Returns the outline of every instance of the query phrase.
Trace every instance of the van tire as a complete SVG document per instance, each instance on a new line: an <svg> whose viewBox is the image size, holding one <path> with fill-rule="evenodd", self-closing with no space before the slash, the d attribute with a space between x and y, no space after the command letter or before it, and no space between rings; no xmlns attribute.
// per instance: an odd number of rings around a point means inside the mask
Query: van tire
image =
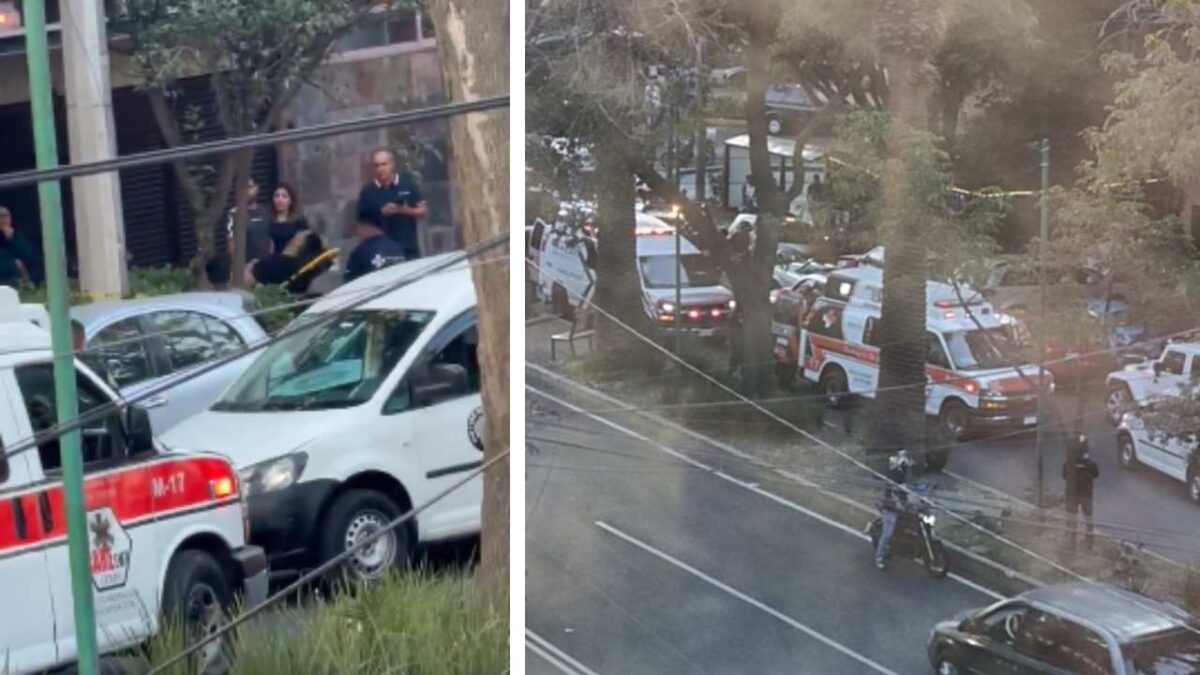
<svg viewBox="0 0 1200 675"><path fill-rule="evenodd" d="M320 563L324 564L342 554L356 542L399 517L402 511L390 498L379 492L367 489L351 489L337 496L322 520L320 528L319 549ZM411 560L414 537L413 529L406 524L397 527L351 557L349 563L341 565L330 577L332 581L374 582L390 571L407 567ZM380 550L380 546L388 547Z"/></svg>
<svg viewBox="0 0 1200 675"><path fill-rule="evenodd" d="M822 372L819 382L820 391L825 397L826 406L832 409L839 409L845 407L849 394L848 382L847 377L843 369L837 366L831 366Z"/></svg>
<svg viewBox="0 0 1200 675"><path fill-rule="evenodd" d="M551 299L551 305L553 313L565 320L570 321L574 321L574 309L571 305L565 289L557 283L552 286Z"/></svg>
<svg viewBox="0 0 1200 675"><path fill-rule="evenodd" d="M1105 402L1108 421L1114 426L1119 425L1124 414L1124 409L1129 407L1133 402L1133 396L1128 386L1122 383L1110 386L1107 391Z"/></svg>
<svg viewBox="0 0 1200 675"><path fill-rule="evenodd" d="M209 553L193 549L177 551L169 564L163 591L162 615L165 621L184 628L187 644L191 644L205 635L210 634L223 624L233 603L233 594L230 581L219 562ZM226 673L233 663L232 642L226 637L221 637L200 650L189 671L206 673Z"/></svg>
<svg viewBox="0 0 1200 675"><path fill-rule="evenodd" d="M956 441L962 440L966 435L968 427L970 413L966 405L957 399L951 399L944 402L938 417L938 424L941 431L948 439Z"/></svg>
<svg viewBox="0 0 1200 675"><path fill-rule="evenodd" d="M1118 437L1117 442L1119 463L1122 468L1129 470L1136 469L1139 464L1136 453L1136 447L1130 434L1126 433L1121 433Z"/></svg>

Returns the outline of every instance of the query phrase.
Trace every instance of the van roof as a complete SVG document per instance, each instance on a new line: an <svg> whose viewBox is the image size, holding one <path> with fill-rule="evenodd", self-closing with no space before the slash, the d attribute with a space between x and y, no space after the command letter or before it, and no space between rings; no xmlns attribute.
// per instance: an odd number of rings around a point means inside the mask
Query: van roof
<svg viewBox="0 0 1200 675"><path fill-rule="evenodd" d="M414 281L361 305L358 309L379 310L394 309L433 310L444 315L454 316L476 305L469 261L463 260L446 269L431 273L422 274L450 260L461 252L433 256L393 265L366 275L333 291L314 304L306 313L321 313L335 311L357 298L371 294L382 287L397 283L411 276Z"/></svg>
<svg viewBox="0 0 1200 675"><path fill-rule="evenodd" d="M662 219L656 216L642 212L636 213L635 236L640 237L667 234L673 236L675 228Z"/></svg>

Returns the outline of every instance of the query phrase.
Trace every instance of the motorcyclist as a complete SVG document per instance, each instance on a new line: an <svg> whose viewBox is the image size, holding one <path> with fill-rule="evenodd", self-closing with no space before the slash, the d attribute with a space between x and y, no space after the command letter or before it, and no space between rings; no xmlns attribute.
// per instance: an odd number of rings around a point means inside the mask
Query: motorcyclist
<svg viewBox="0 0 1200 675"><path fill-rule="evenodd" d="M889 458L886 476L888 481L884 489L883 499L879 506L881 514L882 526L875 553L875 566L881 570L885 568L885 557L890 541L894 534L898 519L908 506L908 493L904 486L910 477L913 462L905 449L900 449L897 453Z"/></svg>

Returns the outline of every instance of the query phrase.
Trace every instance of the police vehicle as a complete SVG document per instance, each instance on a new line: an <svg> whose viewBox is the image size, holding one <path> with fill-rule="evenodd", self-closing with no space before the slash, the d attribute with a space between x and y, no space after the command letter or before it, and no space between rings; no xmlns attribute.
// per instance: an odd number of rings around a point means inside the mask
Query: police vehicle
<svg viewBox="0 0 1200 675"><path fill-rule="evenodd" d="M926 321L927 361L926 413L937 418L945 434L956 439L973 429L1033 427L1036 423L1037 394L1030 385L1038 379L1038 367L1024 362L1008 317L999 314L971 288L962 286L962 301L952 285L931 280L926 285ZM817 383L831 405L838 405L851 393L873 398L879 382L880 352L877 333L883 293L882 270L871 265L835 271L829 275L824 294L813 305L801 334L801 363L805 379ZM1042 389L1053 392L1053 376L1046 372Z"/></svg>
<svg viewBox="0 0 1200 675"><path fill-rule="evenodd" d="M157 633L164 617L178 617L192 637L212 630L240 592L248 605L261 602L267 591L266 557L260 548L245 545L246 521L238 478L230 462L217 455L169 451L154 440L146 410L133 406L81 429L90 578L94 595L98 645L102 653L117 652L140 644ZM78 653L66 539L66 515L58 439L44 440L28 451L7 451L0 458L0 605L8 610L0 636L0 662L5 673L32 673L71 663ZM0 445L9 449L57 424L50 337L34 320L45 321L45 313L21 307L15 290L0 286L0 399ZM79 361L75 364L80 414L117 400L114 392ZM208 659L221 659L221 645L213 643L204 655Z"/></svg>
<svg viewBox="0 0 1200 675"><path fill-rule="evenodd" d="M265 548L273 569L294 571L311 568L341 554L410 509L425 504L481 465L483 428L475 292L466 262L440 272L429 274L328 321L286 337L269 347L210 409L170 430L164 440L180 446L218 451L233 458L248 495L251 541ZM475 535L481 528L482 479L477 477L419 513L414 520L354 553L341 573L369 581L406 564L417 545ZM341 309L352 299L445 262L445 255L399 264L362 277L323 298L297 319L297 327Z"/></svg>

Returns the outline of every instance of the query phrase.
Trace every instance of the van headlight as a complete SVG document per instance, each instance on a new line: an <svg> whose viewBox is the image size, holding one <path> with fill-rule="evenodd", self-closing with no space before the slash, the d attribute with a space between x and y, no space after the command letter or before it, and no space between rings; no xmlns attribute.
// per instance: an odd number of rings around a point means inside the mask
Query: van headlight
<svg viewBox="0 0 1200 675"><path fill-rule="evenodd" d="M247 497L271 492L286 488L298 481L307 463L307 453L297 452L253 465L240 470L239 478L243 488L243 494Z"/></svg>

